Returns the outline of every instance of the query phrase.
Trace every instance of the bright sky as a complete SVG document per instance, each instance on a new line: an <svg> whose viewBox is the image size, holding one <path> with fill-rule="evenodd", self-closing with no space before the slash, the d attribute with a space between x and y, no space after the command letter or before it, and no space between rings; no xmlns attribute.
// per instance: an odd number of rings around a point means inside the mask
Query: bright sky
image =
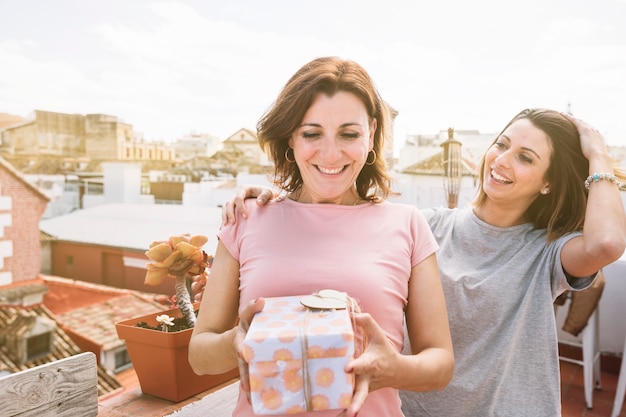
<svg viewBox="0 0 626 417"><path fill-rule="evenodd" d="M101 113L117 116L150 140L172 141L190 132L207 133L224 139L242 127L253 128L289 77L302 65L317 56L336 55L358 61L370 72L384 99L399 111L394 131L396 143L403 143L407 134L431 134L450 127L496 133L520 110L527 107L548 107L566 111L569 102L573 113L597 126L612 146L626 144L626 0L533 0L519 1L489 0L322 0L310 1L280 0L105 0L0 0L0 112L26 116L35 109L78 114Z"/></svg>

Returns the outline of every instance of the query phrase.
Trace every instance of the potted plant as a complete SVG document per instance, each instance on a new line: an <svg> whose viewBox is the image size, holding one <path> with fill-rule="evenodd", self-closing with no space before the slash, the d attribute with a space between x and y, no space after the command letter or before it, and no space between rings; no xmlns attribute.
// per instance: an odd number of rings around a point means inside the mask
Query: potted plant
<svg viewBox="0 0 626 417"><path fill-rule="evenodd" d="M198 281L206 280L213 259L201 248L208 240L206 236L201 235L191 236L186 234L171 237L166 241L153 242L145 253L152 263L148 263L145 284L150 285L158 285L167 277L175 278L175 298L177 307L161 312L125 320L115 323L118 336L125 341L127 350L136 373L143 393L176 402L183 400L238 376L238 369L219 375L196 375L188 364L188 345L195 322L199 303L192 303L190 285L194 279Z"/></svg>

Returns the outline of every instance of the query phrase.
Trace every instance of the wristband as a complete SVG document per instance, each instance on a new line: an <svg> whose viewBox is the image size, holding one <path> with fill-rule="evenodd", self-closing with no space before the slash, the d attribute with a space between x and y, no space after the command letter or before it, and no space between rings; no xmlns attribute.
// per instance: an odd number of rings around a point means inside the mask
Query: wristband
<svg viewBox="0 0 626 417"><path fill-rule="evenodd" d="M595 172L591 175L584 181L586 189L590 189L591 183L593 182L597 182L601 180L608 180L618 186L618 188L621 188L622 184L615 175L608 173L599 173Z"/></svg>

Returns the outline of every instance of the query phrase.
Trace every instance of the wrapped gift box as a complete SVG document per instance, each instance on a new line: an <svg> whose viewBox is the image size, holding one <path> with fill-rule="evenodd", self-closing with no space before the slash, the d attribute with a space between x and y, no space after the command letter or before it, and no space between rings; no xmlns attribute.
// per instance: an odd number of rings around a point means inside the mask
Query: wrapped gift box
<svg viewBox="0 0 626 417"><path fill-rule="evenodd" d="M255 315L244 341L243 356L249 366L252 407L256 414L295 414L299 412L347 408L351 401L354 387L354 376L344 373L344 367L354 354L354 334L349 311L345 309L314 309L306 307L301 303L302 296L266 298L264 310Z"/></svg>

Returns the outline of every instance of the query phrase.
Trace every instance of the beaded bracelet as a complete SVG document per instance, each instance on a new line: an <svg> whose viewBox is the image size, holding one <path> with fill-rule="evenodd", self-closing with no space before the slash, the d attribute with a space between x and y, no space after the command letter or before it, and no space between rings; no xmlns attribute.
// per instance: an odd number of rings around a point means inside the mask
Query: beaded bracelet
<svg viewBox="0 0 626 417"><path fill-rule="evenodd" d="M620 188L622 187L622 183L617 179L615 175L608 173L600 173L594 172L592 175L588 176L586 180L585 181L585 185L586 189L589 189L592 181L596 182L600 180L608 180L611 182L615 184Z"/></svg>

